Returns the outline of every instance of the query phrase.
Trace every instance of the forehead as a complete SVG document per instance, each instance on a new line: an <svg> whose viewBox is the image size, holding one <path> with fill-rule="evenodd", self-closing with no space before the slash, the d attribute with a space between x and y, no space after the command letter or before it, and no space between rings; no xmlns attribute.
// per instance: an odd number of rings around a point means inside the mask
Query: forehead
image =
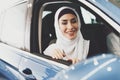
<svg viewBox="0 0 120 80"><path fill-rule="evenodd" d="M65 14L61 16L59 20L70 20L75 18L77 17L73 14L70 13L66 14Z"/></svg>

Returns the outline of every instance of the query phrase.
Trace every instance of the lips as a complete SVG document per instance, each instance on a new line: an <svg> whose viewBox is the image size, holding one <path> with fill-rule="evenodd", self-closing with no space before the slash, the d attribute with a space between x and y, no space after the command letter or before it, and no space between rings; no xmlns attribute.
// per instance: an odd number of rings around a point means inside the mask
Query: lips
<svg viewBox="0 0 120 80"><path fill-rule="evenodd" d="M70 33L70 34L75 32L78 31L74 28L66 32L69 33Z"/></svg>
<svg viewBox="0 0 120 80"><path fill-rule="evenodd" d="M69 31L66 33L70 36L73 36L74 35L76 31Z"/></svg>
<svg viewBox="0 0 120 80"><path fill-rule="evenodd" d="M68 38L72 38L76 35L77 29L73 28L74 29L68 30L67 29L66 34L70 37Z"/></svg>

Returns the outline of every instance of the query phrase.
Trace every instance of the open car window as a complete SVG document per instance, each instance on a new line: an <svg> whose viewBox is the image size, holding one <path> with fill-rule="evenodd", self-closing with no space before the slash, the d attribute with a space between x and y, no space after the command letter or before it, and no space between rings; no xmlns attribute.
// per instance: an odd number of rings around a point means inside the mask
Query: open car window
<svg viewBox="0 0 120 80"><path fill-rule="evenodd" d="M116 36L117 34L116 30L115 30L100 16L96 13L87 7L80 4L81 3L76 4L78 3L64 2L55 2L57 3L53 2L55 3L50 3L44 4L44 5L40 11L39 12L39 17L40 15L42 19L41 20L40 19L38 24L42 24L37 26L39 26L38 34L39 32L39 47L40 47L39 49L44 56L43 52L50 44L51 41L57 38L56 37L54 26L54 16L57 9L62 6L68 6L72 7L78 12L81 22L81 29L80 29L84 38L84 39L89 40L90 40L90 43L89 50L87 58L104 53L108 53L109 49L108 51L107 43L107 39L108 33L109 35L112 31Z"/></svg>

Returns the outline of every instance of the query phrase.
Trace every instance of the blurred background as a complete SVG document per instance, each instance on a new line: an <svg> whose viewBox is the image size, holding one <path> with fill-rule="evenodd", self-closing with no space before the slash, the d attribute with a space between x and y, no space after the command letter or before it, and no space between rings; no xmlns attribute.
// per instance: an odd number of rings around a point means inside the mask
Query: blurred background
<svg viewBox="0 0 120 80"><path fill-rule="evenodd" d="M120 8L120 0L108 0L110 1Z"/></svg>

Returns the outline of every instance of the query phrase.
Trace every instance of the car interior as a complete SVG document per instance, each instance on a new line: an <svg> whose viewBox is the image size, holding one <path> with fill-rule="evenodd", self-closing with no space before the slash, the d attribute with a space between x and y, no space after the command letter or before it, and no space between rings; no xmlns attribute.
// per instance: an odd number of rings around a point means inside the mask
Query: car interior
<svg viewBox="0 0 120 80"><path fill-rule="evenodd" d="M82 5L82 7L85 7L89 12L93 13L94 17L96 17L95 19L91 18L91 20L90 24L85 22L84 17L86 17L82 15L84 15L82 12L82 8L81 10L80 5L78 6L77 4L71 3L53 3L49 4L48 3L45 7L44 5L42 16L42 24L41 33L42 31L41 36L41 43L42 55L40 54L38 54L42 56L43 56L43 52L50 44L55 43L56 39L56 36L54 26L54 16L57 9L62 6L68 6L72 7L78 12L81 22L81 31L83 35L84 39L89 40L90 40L90 44L88 56L87 58L92 57L96 55L102 54L103 53L107 53L106 36L110 33L112 28L109 28L107 23L104 21L96 14L92 11L87 8L86 6ZM33 52L36 51L37 54L40 50L39 51L40 44L39 46L37 41L37 43L36 43L34 44L33 47L37 46L38 47L35 51L34 49ZM38 24L34 26L38 26L39 19L38 21L37 19L36 24ZM39 8L37 7L38 9L37 10L39 11ZM77 5L75 6L72 5ZM39 38L34 38L37 39ZM38 29L37 27L36 29ZM37 31L36 33L38 33ZM36 46L35 44L36 44L37 44Z"/></svg>
<svg viewBox="0 0 120 80"><path fill-rule="evenodd" d="M99 23L95 24L94 23L92 24L85 24L83 20L82 16L80 16L81 23L82 23L81 30L82 33L84 38L88 40L90 40L90 48L88 57L95 55L97 53L103 53L107 52L107 46L105 45L106 43L106 39L105 41L106 37L105 39L106 35L104 33L104 29L105 25L101 24L97 24ZM42 51L44 51L49 44L50 46L50 44L55 42L56 38L54 26L54 16L56 9L53 8L51 12L50 9L54 6L56 5L50 4L52 5L47 5L47 7L45 7L44 11L48 11L52 13L48 13L42 20ZM60 4L62 5L58 4L61 6L58 6L58 7L66 5L69 6L74 7L70 5L72 4ZM79 10L77 10L79 14L80 15L81 15L81 12L79 6L77 6ZM74 8L76 9L75 6Z"/></svg>

